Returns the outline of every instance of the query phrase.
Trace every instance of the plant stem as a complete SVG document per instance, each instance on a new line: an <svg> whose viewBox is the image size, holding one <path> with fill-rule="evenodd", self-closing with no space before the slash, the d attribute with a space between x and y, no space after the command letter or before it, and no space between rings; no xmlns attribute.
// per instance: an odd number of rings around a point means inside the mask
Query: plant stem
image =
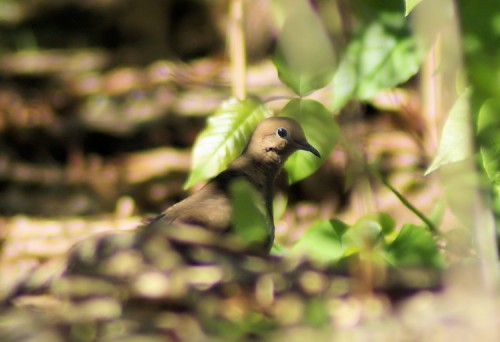
<svg viewBox="0 0 500 342"><path fill-rule="evenodd" d="M231 67L231 83L233 96L240 100L245 100L247 91L246 86L246 51L244 29L243 4L243 0L231 0L229 6L229 20L228 35L229 55Z"/></svg>
<svg viewBox="0 0 500 342"><path fill-rule="evenodd" d="M424 222L434 234L439 234L438 230L434 223L428 218L419 210L414 206L397 190L388 182L386 178L381 175L374 167L369 167L371 173L377 177L402 203L405 206Z"/></svg>

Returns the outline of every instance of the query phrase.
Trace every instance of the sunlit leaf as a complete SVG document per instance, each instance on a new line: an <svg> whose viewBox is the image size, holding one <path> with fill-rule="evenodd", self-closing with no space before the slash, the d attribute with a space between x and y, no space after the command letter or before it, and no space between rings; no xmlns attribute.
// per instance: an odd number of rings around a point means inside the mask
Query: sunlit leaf
<svg viewBox="0 0 500 342"><path fill-rule="evenodd" d="M273 212L274 220L276 221L283 217L285 213L287 206L288 200L287 196L283 193L279 192L280 193L275 194L273 202Z"/></svg>
<svg viewBox="0 0 500 342"><path fill-rule="evenodd" d="M278 71L279 78L299 95L303 96L328 84L332 77L335 70L335 55L330 41L320 19L307 0L287 0L282 4L285 17L282 29L278 38L276 53L273 60Z"/></svg>
<svg viewBox="0 0 500 342"><path fill-rule="evenodd" d="M387 248L387 255L392 264L402 267L414 267L418 266L423 267L441 267L443 264L443 260L441 255L438 250L437 246L432 234L429 230L419 226L411 224L406 224L401 229L397 237Z"/></svg>
<svg viewBox="0 0 500 342"><path fill-rule="evenodd" d="M484 103L479 112L478 119L478 140L480 144L481 159L483 164L483 167L493 187L493 207L495 211L497 219L497 227L499 227L498 222L500 215L500 147L500 100L496 99L489 99Z"/></svg>
<svg viewBox="0 0 500 342"><path fill-rule="evenodd" d="M216 175L220 172L233 160L242 152L253 130L260 121L272 115L272 113L264 104L253 98L242 101L235 99L228 100L223 103L214 115L209 118L206 128L201 132L194 145L192 159L192 166L190 176L183 187L188 188L198 182L212 177Z"/></svg>
<svg viewBox="0 0 500 342"><path fill-rule="evenodd" d="M470 92L468 89L458 98L451 110L443 128L437 154L433 161L426 171L426 175L434 171L444 165L460 161L470 157L472 153L471 127L471 121L469 113L469 102Z"/></svg>
<svg viewBox="0 0 500 342"><path fill-rule="evenodd" d="M373 213L369 213L361 217L358 222L369 221L373 221L377 223L380 227L382 234L387 235L391 234L395 229L396 224L394 218L390 215L386 213L379 212L375 212Z"/></svg>
<svg viewBox="0 0 500 342"><path fill-rule="evenodd" d="M284 246L280 244L275 242L276 243L273 243L271 250L271 255L282 256L287 254L288 253L288 249L284 247Z"/></svg>
<svg viewBox="0 0 500 342"><path fill-rule="evenodd" d="M408 16L410 13L422 0L405 0L405 16Z"/></svg>
<svg viewBox="0 0 500 342"><path fill-rule="evenodd" d="M370 250L376 247L379 243L383 242L382 238L384 229L389 231L393 229L394 223L390 216L379 214L369 214L362 217L353 225L348 229L342 237L342 243L348 252L347 254L352 254L364 250Z"/></svg>
<svg viewBox="0 0 500 342"><path fill-rule="evenodd" d="M339 134L339 129L330 112L320 103L314 100L302 100L296 99L289 102L280 113L280 116L284 116L293 118L299 122L304 130L308 142L318 150L323 157L319 158L308 152L304 151L300 151L293 154L288 160L285 165L290 182L293 183L305 178L317 170L328 156L337 142Z"/></svg>
<svg viewBox="0 0 500 342"><path fill-rule="evenodd" d="M379 3L380 7L371 7L374 13L369 13L364 5L364 13L368 12L365 20L360 20L360 26L348 45L333 79L333 99L332 106L335 110L339 109L352 99L365 100L369 99L381 91L393 87L406 81L417 73L422 61L421 54L409 29L407 21L401 12L391 4L385 4Z"/></svg>
<svg viewBox="0 0 500 342"><path fill-rule="evenodd" d="M500 100L496 99L490 99L483 104L478 116L478 130L479 140L481 144L481 151L484 169L492 182L500 184L500 104Z"/></svg>
<svg viewBox="0 0 500 342"><path fill-rule="evenodd" d="M344 254L344 248L341 242L342 235L343 235L349 227L344 223L337 220L328 220L326 221L321 221L313 225L294 245L291 250L295 254L304 255L314 260L322 262L334 262L339 260Z"/></svg>

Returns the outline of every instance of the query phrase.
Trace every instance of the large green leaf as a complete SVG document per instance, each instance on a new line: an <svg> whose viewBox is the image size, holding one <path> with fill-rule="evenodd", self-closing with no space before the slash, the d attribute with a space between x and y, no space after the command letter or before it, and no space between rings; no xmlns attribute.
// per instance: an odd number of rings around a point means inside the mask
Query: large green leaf
<svg viewBox="0 0 500 342"><path fill-rule="evenodd" d="M371 213L361 217L354 225L349 226L338 220L320 221L313 225L295 244L291 250L294 254L305 255L313 260L330 263L335 263L346 257L362 252L369 251L376 251L378 255L383 252L384 242L383 236L389 234L394 230L395 222L389 215L382 213Z"/></svg>
<svg viewBox="0 0 500 342"><path fill-rule="evenodd" d="M381 91L395 86L406 81L417 73L422 61L421 53L410 30L406 19L400 8L394 6L393 2L380 2L368 1L359 6L359 22L356 33L351 39L341 60L337 71L333 79L333 101L332 106L335 110L339 109L352 99L366 100L371 98Z"/></svg>
<svg viewBox="0 0 500 342"><path fill-rule="evenodd" d="M389 215L380 213L371 213L360 217L345 233L342 237L342 243L345 249L344 256L347 256L364 251L372 251L383 245L384 241L382 238L384 233L388 233L394 229L394 220Z"/></svg>
<svg viewBox="0 0 500 342"><path fill-rule="evenodd" d="M272 113L266 106L256 99L252 98L242 101L233 98L226 101L222 104L215 114L208 119L207 127L201 132L194 145L192 159L192 166L190 175L184 186L187 188L202 180L210 178L216 175L224 169L233 160L242 152L253 130L260 121L272 115Z"/></svg>
<svg viewBox="0 0 500 342"><path fill-rule="evenodd" d="M303 96L328 84L332 77L335 70L335 57L333 48L319 17L314 11L308 0L287 0L283 3L284 19L283 27L279 35L275 55L273 60L278 71L279 78L299 95Z"/></svg>
<svg viewBox="0 0 500 342"><path fill-rule="evenodd" d="M293 183L305 178L317 170L328 156L337 142L339 134L339 129L330 112L320 103L314 100L307 100L293 99L280 111L280 116L290 117L298 121L304 130L306 137L310 144L316 148L321 154L321 159L308 152L302 151L297 152L290 157L286 162L285 167L288 173L289 181Z"/></svg>
<svg viewBox="0 0 500 342"><path fill-rule="evenodd" d="M490 99L485 102L481 108L478 117L478 132L481 149L482 159L484 168L488 176L492 182L498 185L500 184L500 99Z"/></svg>
<svg viewBox="0 0 500 342"><path fill-rule="evenodd" d="M439 267L443 266L443 258L439 252L435 241L432 234L429 230L419 226L411 224L406 224L401 229L397 237L387 248L387 256L389 260L393 265L401 267Z"/></svg>
<svg viewBox="0 0 500 342"><path fill-rule="evenodd" d="M497 230L500 229L498 222L500 219L500 114L500 99L491 99L486 101L481 108L478 117L478 133L483 167L493 187L493 205L497 218Z"/></svg>
<svg viewBox="0 0 500 342"><path fill-rule="evenodd" d="M314 260L322 262L335 262L343 257L345 249L342 244L341 239L343 234L348 230L348 226L343 222L336 220L328 220L324 221L321 221L315 224L295 243L291 249L291 252L296 255L304 255Z"/></svg>
<svg viewBox="0 0 500 342"><path fill-rule="evenodd" d="M231 200L233 207L233 211L232 222L235 234L250 248L254 246L259 250L270 240L271 233L271 223L266 217L266 210L264 200L256 190L247 182L243 180L233 182L230 186Z"/></svg>
<svg viewBox="0 0 500 342"><path fill-rule="evenodd" d="M472 155L472 141L471 122L469 106L470 91L468 89L458 98L451 110L443 128L437 154L433 161L424 174L428 174L433 171L444 165L464 160Z"/></svg>

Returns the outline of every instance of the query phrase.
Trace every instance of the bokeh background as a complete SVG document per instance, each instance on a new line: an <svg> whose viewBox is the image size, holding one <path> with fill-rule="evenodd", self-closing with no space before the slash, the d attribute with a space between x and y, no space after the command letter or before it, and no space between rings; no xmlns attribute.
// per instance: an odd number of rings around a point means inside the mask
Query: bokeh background
<svg viewBox="0 0 500 342"><path fill-rule="evenodd" d="M205 122L223 100L231 96L229 63L225 50L228 1L165 0L159 1L98 0L88 1L26 1L1 1L0 108L0 211L3 235L5 239L3 265L14 263L19 271L56 254L64 252L72 242L94 232L110 229L130 229L140 223L141 219L161 211L187 194L182 187L190 168L190 148ZM397 89L384 92L366 103L352 103L337 116L344 136L321 169L308 179L288 187L284 176L280 181L276 206L278 213L278 241L291 244L315 219L336 217L351 222L369 210L387 211L401 222L419 222L415 215L401 206L397 198L379 182L364 177L363 162L377 160L395 187L408 197L424 212L436 196L428 178L424 180L422 174L436 148L436 134L428 134L426 116L422 115L418 92L418 77L414 77ZM259 0L245 3L249 92L265 100L294 95L279 80L271 60L278 30L271 1ZM343 2L318 1L316 6L333 40L340 48L352 32L354 16ZM315 93L314 97L325 102L331 101L331 92L328 88ZM273 100L269 105L278 109L284 103Z"/></svg>
<svg viewBox="0 0 500 342"><path fill-rule="evenodd" d="M72 244L96 233L133 230L146 218L156 214L197 189L182 189L190 169L192 145L210 115L232 94L231 72L227 49L228 0L0 0L0 284L12 284L42 263L63 257ZM384 182L388 182L404 199L431 219L437 217L443 234L434 236L448 264L479 260L470 235L487 220L472 221L473 228L460 229L470 216L452 214L445 204L446 173L441 179L434 173L423 175L439 151L441 131L460 91L466 87L465 74L476 89L472 99L473 118L464 125L474 131L480 102L497 94L499 11L465 1L386 1L318 0L310 1L326 31L339 61L346 56L366 64L356 66L376 73L362 75L368 82L335 111L335 81L310 95L331 110L342 132L338 143L323 165L312 176L289 187L285 175L278 180L275 204L278 243L289 247L314 221L335 218L351 224L368 212L387 212L399 227L405 223L423 223ZM270 337L303 340L332 337L332 330L340 340L421 340L497 340L498 295L485 291L480 280L488 279L484 272L446 273L447 290L426 289L399 307L393 297L373 295L371 286L350 287L349 279L307 266L290 265L284 272L260 275L258 271L268 269L257 261L250 277L263 292L255 295L268 309L254 312L244 285L222 284L223 291L212 293L207 305L204 289L195 293L203 307L190 297L190 315L167 313L158 324L161 328L179 326L178 336L206 336L201 316L208 319L219 336ZM247 0L244 9L248 65L247 90L278 112L294 93L281 82L272 59L279 37L282 11L278 0ZM57 318L8 311L0 320L0 327L19 331L31 326L30 338L49 328L59 329ZM94 321L74 322L63 317L69 335L91 341L99 330ZM449 197L470 206L474 199L458 185ZM424 47L422 51L407 46L410 21ZM484 140L494 140L499 127L491 114L491 132ZM421 10L405 18L404 5ZM385 58L391 62L375 68L370 62ZM354 280L364 280L362 271L351 269ZM150 314L157 320L158 306L153 301ZM458 160L474 146L465 144L467 151L459 148ZM448 180L465 170L459 167L451 171ZM409 280L429 280L419 273ZM228 257L235 270L242 265ZM218 325L219 314L229 326ZM110 331L121 331L121 320ZM450 8L463 10L454 16ZM260 331L271 331L270 335L255 334ZM368 168L376 165L377 176ZM484 193L494 192L487 184ZM419 283L408 292L417 292ZM145 315L141 323L150 324Z"/></svg>

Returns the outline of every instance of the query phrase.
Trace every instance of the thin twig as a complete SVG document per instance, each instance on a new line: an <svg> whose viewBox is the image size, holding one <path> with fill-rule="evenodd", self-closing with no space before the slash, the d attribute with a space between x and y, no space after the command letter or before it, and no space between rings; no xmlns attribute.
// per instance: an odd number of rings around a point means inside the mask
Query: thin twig
<svg viewBox="0 0 500 342"><path fill-rule="evenodd" d="M229 15L228 40L229 50L229 55L231 67L231 79L233 96L240 100L244 100L247 94L246 83L246 47L244 31L243 0L233 0L230 2Z"/></svg>
<svg viewBox="0 0 500 342"><path fill-rule="evenodd" d="M369 167L370 172L380 180L402 203L405 206L418 217L423 221L434 234L440 234L435 224L413 205L397 190L389 183L387 179L380 174L374 167Z"/></svg>

